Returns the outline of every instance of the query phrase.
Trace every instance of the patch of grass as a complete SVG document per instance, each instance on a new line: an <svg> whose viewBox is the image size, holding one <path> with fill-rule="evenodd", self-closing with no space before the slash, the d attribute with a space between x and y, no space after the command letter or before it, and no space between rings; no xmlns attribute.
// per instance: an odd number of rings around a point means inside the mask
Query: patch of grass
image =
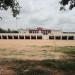
<svg viewBox="0 0 75 75"><path fill-rule="evenodd" d="M47 46L40 46L43 48L47 48L52 47L54 46L45 45Z"/></svg>
<svg viewBox="0 0 75 75"><path fill-rule="evenodd" d="M33 69L31 70L30 70L24 73L24 75L49 75L50 73L50 72L46 70L37 69Z"/></svg>
<svg viewBox="0 0 75 75"><path fill-rule="evenodd" d="M34 47L34 48L39 46L33 45L27 47Z"/></svg>
<svg viewBox="0 0 75 75"><path fill-rule="evenodd" d="M75 64L75 60L69 60L65 61L55 60L43 60L42 62L41 60L41 65L45 66L45 67L58 69L67 70L75 70L75 66L74 68Z"/></svg>
<svg viewBox="0 0 75 75"><path fill-rule="evenodd" d="M1 52L4 51L8 50L6 49L0 49Z"/></svg>
<svg viewBox="0 0 75 75"><path fill-rule="evenodd" d="M75 54L75 46L72 46L68 47L58 47L56 50L56 51L65 53L70 54Z"/></svg>
<svg viewBox="0 0 75 75"><path fill-rule="evenodd" d="M18 75L49 75L50 72L51 74L51 70L56 70L60 71L61 70L65 72L66 72L69 71L67 72L71 71L75 72L75 60L68 60L64 61L54 60L45 60L39 61L37 60L38 61L31 60L22 61L24 60L18 60L14 59L16 60L12 59L2 59L4 60L0 60L0 67L2 65L6 65L11 66L10 69L14 70L17 74ZM66 74L64 75L70 75L68 74L70 73ZM52 74L50 75L54 75L56 74ZM74 74L69 74L72 75Z"/></svg>

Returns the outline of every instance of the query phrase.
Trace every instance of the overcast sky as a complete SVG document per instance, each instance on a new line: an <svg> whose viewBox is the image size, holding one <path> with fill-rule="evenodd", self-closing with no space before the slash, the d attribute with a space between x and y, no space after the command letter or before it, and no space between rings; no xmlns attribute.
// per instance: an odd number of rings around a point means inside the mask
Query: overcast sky
<svg viewBox="0 0 75 75"><path fill-rule="evenodd" d="M73 10L69 11L70 10L63 11L59 11L60 6L59 1L61 0L19 0L20 5L21 7L21 11L19 15L18 14L17 19L12 17L12 14L10 10L6 11L0 11L0 17L1 15L3 19L4 20L0 21L0 27L5 28L5 29L8 28L14 29L18 28L16 29L22 28L41 27L53 29L58 28L56 29L61 29L71 31L75 31L75 7ZM67 7L68 9L68 6Z"/></svg>

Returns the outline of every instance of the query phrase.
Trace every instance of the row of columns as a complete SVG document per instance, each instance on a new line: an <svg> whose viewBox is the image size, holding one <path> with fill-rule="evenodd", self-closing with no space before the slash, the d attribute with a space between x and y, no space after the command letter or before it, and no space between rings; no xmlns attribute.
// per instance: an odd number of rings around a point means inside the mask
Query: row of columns
<svg viewBox="0 0 75 75"><path fill-rule="evenodd" d="M42 39L42 36L29 36L19 35L21 36L17 35L0 35L0 39Z"/></svg>
<svg viewBox="0 0 75 75"><path fill-rule="evenodd" d="M33 35L34 36L28 35L30 36L26 35L27 36L21 35L0 35L0 39L45 39L49 40L48 39L52 40L50 39L55 40L75 40L75 36L47 36L47 37L46 39L46 36L37 35L39 36Z"/></svg>
<svg viewBox="0 0 75 75"><path fill-rule="evenodd" d="M75 40L75 36L49 36L49 39L60 40Z"/></svg>

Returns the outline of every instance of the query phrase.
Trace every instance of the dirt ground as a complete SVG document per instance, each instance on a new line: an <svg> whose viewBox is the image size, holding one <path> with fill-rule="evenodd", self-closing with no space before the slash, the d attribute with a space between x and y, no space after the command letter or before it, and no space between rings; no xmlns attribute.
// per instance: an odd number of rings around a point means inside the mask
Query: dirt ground
<svg viewBox="0 0 75 75"><path fill-rule="evenodd" d="M58 52L56 51L56 47L64 47L64 46L75 46L75 41L73 40L73 41L61 41L61 40L0 40L0 75L27 75L26 73L28 73L29 75L33 75L33 73L38 73L36 75L74 75L75 74L75 70L65 71L66 70L58 69L59 68L59 65L63 68L63 66L65 67L65 65L62 64L62 63L65 63L63 62L59 64L60 60L63 60L63 61L69 58L70 59L71 56L70 57L68 55L58 51ZM47 70L47 72L46 73L48 72L48 74L45 74L45 72L41 74L40 74L40 69L41 69L41 71L44 71ZM48 62L48 63L46 63L46 61L44 62L42 60L50 59L50 61ZM48 68L46 68L47 67L47 64L49 64L49 62L52 62L52 63L50 63L50 66L48 66ZM51 68L51 65L53 64L54 67L54 69L53 68ZM42 63L46 63L43 67L43 64ZM16 59L16 61L13 61L13 59ZM55 68L55 66L58 67L58 68ZM70 63L70 61L66 61ZM34 72L32 72L32 68ZM7 59L10 59L10 60L7 60ZM56 62L54 60L57 60ZM31 72L32 74L30 74ZM56 64L56 63L58 63ZM46 67L45 66L46 65ZM54 66L54 65L56 65ZM28 70L30 70L28 71ZM25 72L25 71L27 71ZM74 57L75 58L75 57ZM27 61L28 60L28 61ZM30 61L29 61L30 60ZM52 61L51 61L52 60ZM74 63L74 62L73 62ZM63 66L62 65L63 65ZM35 74L34 75L35 75Z"/></svg>
<svg viewBox="0 0 75 75"><path fill-rule="evenodd" d="M16 48L14 49L20 48L24 48L26 46L75 46L75 40L68 40L70 41L66 40L0 40L0 48L13 48L11 49Z"/></svg>
<svg viewBox="0 0 75 75"><path fill-rule="evenodd" d="M65 59L63 58L67 59L68 58L67 55L63 54L65 53L59 52L55 52L56 47L60 47L60 46L64 47L65 46L75 46L75 41L74 40L72 41L66 41L52 40L0 40L0 58L14 58L26 60L27 59L31 60L35 60L50 59Z"/></svg>

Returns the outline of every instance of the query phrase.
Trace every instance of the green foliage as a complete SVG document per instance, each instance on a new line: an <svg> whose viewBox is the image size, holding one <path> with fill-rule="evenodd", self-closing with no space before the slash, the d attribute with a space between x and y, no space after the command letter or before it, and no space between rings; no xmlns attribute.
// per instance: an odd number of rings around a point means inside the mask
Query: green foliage
<svg viewBox="0 0 75 75"><path fill-rule="evenodd" d="M0 29L0 33L7 33L7 30L5 30L1 28Z"/></svg>
<svg viewBox="0 0 75 75"><path fill-rule="evenodd" d="M38 69L33 69L29 71L24 74L25 75L49 75L51 73L49 71Z"/></svg>
<svg viewBox="0 0 75 75"><path fill-rule="evenodd" d="M60 10L64 10L63 9L65 10L65 6L69 4L69 9L72 10L75 6L75 0L61 0L60 3L60 4L64 6L60 7Z"/></svg>
<svg viewBox="0 0 75 75"><path fill-rule="evenodd" d="M44 66L50 68L58 69L61 70L59 69L64 70L75 70L75 66L74 68L75 64L75 60L69 60L65 61L61 60L44 60L40 63Z"/></svg>
<svg viewBox="0 0 75 75"><path fill-rule="evenodd" d="M74 71L75 73L75 60L44 60L40 61L36 60L38 61L30 60L25 60L27 61L19 60L14 59L16 60L12 59L0 59L0 65L9 65L10 67L10 69L14 70L16 73L16 75L49 75L51 72L51 70L56 70L61 71L61 70L65 72L67 72L72 71L70 72ZM50 75L54 75L56 74L52 74ZM71 75L72 75L74 74L69 74ZM68 74L64 74L67 75L68 75Z"/></svg>
<svg viewBox="0 0 75 75"><path fill-rule="evenodd" d="M69 47L60 47L57 49L56 50L56 51L61 52L68 54L75 54L75 46L71 46Z"/></svg>
<svg viewBox="0 0 75 75"><path fill-rule="evenodd" d="M7 30L0 28L0 33L18 33L18 31L16 30L11 30L9 29Z"/></svg>
<svg viewBox="0 0 75 75"><path fill-rule="evenodd" d="M8 8L12 8L11 9L13 13L14 14L12 14L15 18L18 13L19 15L20 10L20 7L18 2L16 1L18 0L0 0L0 10L7 10Z"/></svg>

